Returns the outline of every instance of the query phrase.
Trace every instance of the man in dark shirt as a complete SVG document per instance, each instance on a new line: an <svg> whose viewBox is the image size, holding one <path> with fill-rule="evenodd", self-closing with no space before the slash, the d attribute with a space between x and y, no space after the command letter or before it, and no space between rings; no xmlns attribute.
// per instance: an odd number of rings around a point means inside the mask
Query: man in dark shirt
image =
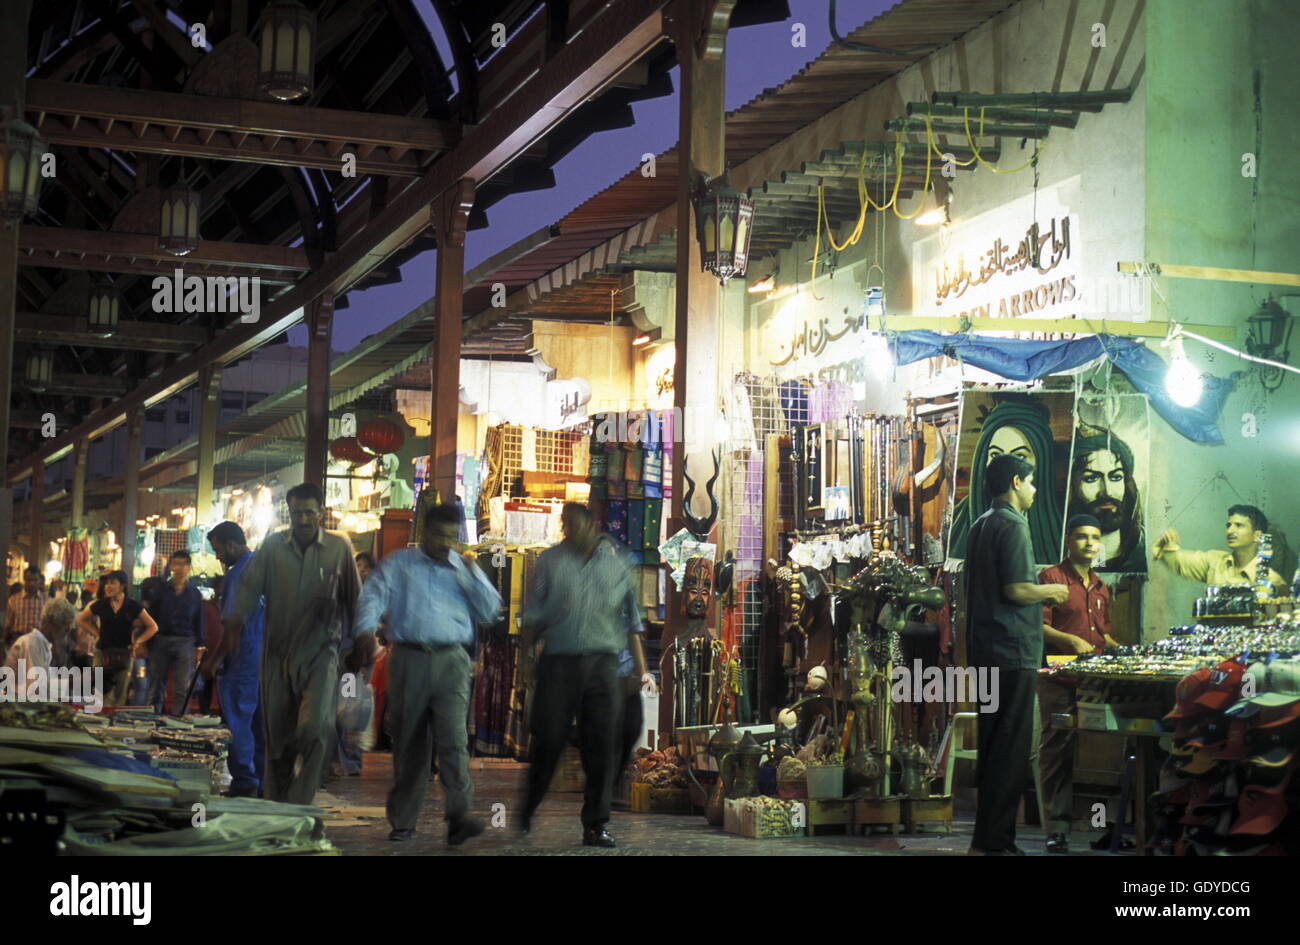
<svg viewBox="0 0 1300 945"><path fill-rule="evenodd" d="M993 706L982 706L978 719L978 801L970 855L1022 855L1015 843L1016 811L1028 777L1037 672L1041 665L1043 641L1041 605L1063 603L1069 596L1064 585L1037 585L1028 520L1025 515L1035 499L1034 467L1016 454L996 455L985 470L984 483L993 499L992 506L971 526L966 547L966 583L968 663L980 672L992 674L998 697Z"/></svg>
<svg viewBox="0 0 1300 945"><path fill-rule="evenodd" d="M125 572L118 570L104 575L100 580L106 596L90 603L77 618L78 625L99 654L99 659L105 670L105 704L112 706L127 705L133 659L143 651L145 643L157 633L158 628L151 616L140 603L125 596L127 581Z"/></svg>
<svg viewBox="0 0 1300 945"><path fill-rule="evenodd" d="M149 607L159 627L158 635L152 640L149 654L150 702L160 714L164 711L168 674L173 676L172 714L179 716L186 712L187 706L183 704L196 668L196 653L202 639L202 623L203 601L198 589L188 582L191 560L188 552L181 550L173 553L169 559L170 583L159 589Z"/></svg>
<svg viewBox="0 0 1300 945"><path fill-rule="evenodd" d="M1065 585L1070 597L1064 604L1043 607L1043 630L1045 645L1050 651L1067 655L1099 653L1109 646L1117 645L1111 634L1109 590L1091 566L1102 550L1101 521L1088 513L1072 516L1067 524L1065 561L1039 572L1039 583ZM1073 688L1056 679L1048 677L1041 680L1038 688L1042 728L1039 762L1049 834L1046 848L1049 853L1065 854L1069 852L1068 842L1073 810L1072 779L1076 734L1074 729L1053 729L1050 724L1051 714L1072 712L1075 701Z"/></svg>

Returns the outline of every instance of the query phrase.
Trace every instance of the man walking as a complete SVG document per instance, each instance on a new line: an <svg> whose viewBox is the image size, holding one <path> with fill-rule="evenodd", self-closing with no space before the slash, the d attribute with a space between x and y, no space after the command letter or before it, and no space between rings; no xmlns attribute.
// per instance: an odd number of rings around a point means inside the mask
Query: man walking
<svg viewBox="0 0 1300 945"><path fill-rule="evenodd" d="M979 713L977 773L978 792L976 822L969 855L1023 855L1015 843L1015 815L1029 772L1037 671L1042 664L1043 640L1042 604L1064 604L1070 593L1062 584L1037 585L1032 543L1026 514L1035 499L1034 467L1017 455L1007 453L996 456L985 469L984 481L993 505L971 525L966 548L966 593L969 666L992 674L999 692L995 711Z"/></svg>
<svg viewBox="0 0 1300 945"><path fill-rule="evenodd" d="M19 636L39 630L47 598L42 589L42 576L40 570L30 565L23 573L23 588L21 594L11 596L7 603L2 644L6 647L14 642Z"/></svg>
<svg viewBox="0 0 1300 945"><path fill-rule="evenodd" d="M576 715L586 787L582 815L584 846L613 847L617 844L606 828L609 819L613 781L619 763L620 719L624 695L619 673L619 653L626 648L630 651L638 677L651 692L655 682L647 670L640 637L641 621L630 565L611 537L598 533L590 510L570 502L562 510L564 541L540 554L525 610L523 652L525 679L537 678L532 714L533 743L522 829L528 832L533 815L546 794ZM534 662L533 645L540 633L545 649L539 664Z"/></svg>
<svg viewBox="0 0 1300 945"><path fill-rule="evenodd" d="M148 700L159 714L163 714L169 674L173 681L172 715L183 716L189 707L184 704L196 666L197 649L203 639L202 628L202 598L197 588L189 583L191 557L187 551L178 550L169 557L170 583L159 589L148 607L158 626L158 634L150 641L148 670L150 683Z"/></svg>
<svg viewBox="0 0 1300 945"><path fill-rule="evenodd" d="M1038 583L1065 585L1070 597L1063 604L1043 607L1045 647L1055 653L1069 655L1100 653L1107 647L1118 645L1111 635L1110 592L1092 567L1103 544L1103 522L1090 514L1074 515L1067 524L1065 561L1039 572ZM1042 678L1038 685L1041 726L1039 762L1049 836L1046 847L1049 853L1062 854L1069 853L1069 836L1073 813L1073 779L1076 730L1051 727L1051 714L1073 712L1075 704L1074 687L1054 678Z"/></svg>
<svg viewBox="0 0 1300 945"><path fill-rule="evenodd" d="M312 803L331 745L338 695L338 658L340 638L354 615L360 582L348 539L322 529L323 495L315 483L303 483L289 490L287 497L292 527L268 536L248 563L234 595L234 610L223 622L226 634L239 634L264 600L266 612L263 646L261 705L266 727L266 766L262 790L268 799L303 804Z"/></svg>
<svg viewBox="0 0 1300 945"><path fill-rule="evenodd" d="M261 795L265 758L265 734L260 695L260 667L265 626L265 599L259 596L253 612L238 633L223 633L221 642L203 663L207 679L220 672L219 687L220 703L230 735L228 763L232 779L229 794L235 797L256 797ZM223 620L234 616L237 593L254 555L247 547L245 533L237 523L225 520L213 528L206 538L225 570L219 605Z"/></svg>
<svg viewBox="0 0 1300 945"><path fill-rule="evenodd" d="M365 584L360 597L354 635L354 651L372 651L381 620L386 619L385 634L391 645L388 684L389 711L393 735L394 783L386 801L393 842L412 839L429 780L436 735L440 779L446 796L447 844L456 846L483 832L484 822L471 816L474 786L469 775L466 725L472 666L469 651L474 645L477 625L494 623L501 609L501 597L474 561L457 551L460 520L456 506L445 504L427 508L420 547L404 549L383 559Z"/></svg>

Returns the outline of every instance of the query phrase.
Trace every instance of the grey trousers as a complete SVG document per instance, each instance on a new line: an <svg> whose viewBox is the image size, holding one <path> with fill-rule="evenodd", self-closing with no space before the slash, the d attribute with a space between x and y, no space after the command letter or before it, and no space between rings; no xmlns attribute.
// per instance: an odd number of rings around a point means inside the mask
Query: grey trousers
<svg viewBox="0 0 1300 945"><path fill-rule="evenodd" d="M1051 679L1043 679L1039 685L1042 726L1040 757L1041 773L1048 832L1062 833L1068 838L1073 818L1073 777L1076 736L1075 729L1053 729L1050 725L1051 714L1069 712L1074 708L1075 694L1073 689Z"/></svg>
<svg viewBox="0 0 1300 945"><path fill-rule="evenodd" d="M295 665L295 658L269 652L265 654L262 672L262 710L266 733L266 770L263 779L263 791L266 799L308 805L312 803L329 756L335 726L339 688L338 658L336 650L326 647L309 665Z"/></svg>
<svg viewBox="0 0 1300 945"><path fill-rule="evenodd" d="M456 821L468 815L473 806L473 783L469 775L467 724L471 671L470 657L462 646L453 645L425 650L397 643L391 650L387 695L393 743L394 783L387 800L387 816L393 829L415 829L430 779L432 755L436 738L439 774L445 793L445 820Z"/></svg>

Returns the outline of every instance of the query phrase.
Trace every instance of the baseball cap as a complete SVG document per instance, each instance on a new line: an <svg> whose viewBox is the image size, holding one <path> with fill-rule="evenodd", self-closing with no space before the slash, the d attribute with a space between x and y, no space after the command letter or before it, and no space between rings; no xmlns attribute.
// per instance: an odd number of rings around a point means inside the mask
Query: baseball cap
<svg viewBox="0 0 1300 945"><path fill-rule="evenodd" d="M1195 704L1213 710L1221 710L1237 701L1240 693L1240 684L1245 672L1245 666L1236 659L1229 659L1222 662L1210 670L1208 680L1201 692L1194 700Z"/></svg>
<svg viewBox="0 0 1300 945"><path fill-rule="evenodd" d="M1295 769L1293 762L1296 754L1296 748L1276 747L1265 753L1254 756L1247 760L1246 769L1247 784L1252 788L1270 793L1279 793L1285 790L1291 779Z"/></svg>
<svg viewBox="0 0 1300 945"><path fill-rule="evenodd" d="M1192 759L1184 763L1179 770L1184 776L1196 776L1203 775L1215 769L1219 762L1211 756L1210 750L1202 748L1196 752Z"/></svg>
<svg viewBox="0 0 1300 945"><path fill-rule="evenodd" d="M1185 719L1201 715L1206 709L1195 701L1208 689L1212 669L1206 668L1196 671L1183 678L1177 685L1174 709L1163 718L1169 720Z"/></svg>
<svg viewBox="0 0 1300 945"><path fill-rule="evenodd" d="M1300 704L1300 695L1276 692L1267 692L1248 699L1241 700L1226 710L1226 714L1238 718L1253 718L1265 710L1283 708L1295 704Z"/></svg>
<svg viewBox="0 0 1300 945"><path fill-rule="evenodd" d="M1276 829L1286 817L1288 810L1287 799L1279 792L1270 792L1254 786L1248 786L1243 790L1238 802L1238 816L1230 831L1234 834L1265 835Z"/></svg>
<svg viewBox="0 0 1300 945"><path fill-rule="evenodd" d="M1269 729L1286 726L1300 719L1300 698L1291 703L1264 709L1255 721L1255 727Z"/></svg>
<svg viewBox="0 0 1300 945"><path fill-rule="evenodd" d="M1227 721L1218 717L1204 720L1196 734L1186 740L1185 746L1197 749L1215 748L1225 743L1228 736L1228 726Z"/></svg>
<svg viewBox="0 0 1300 945"><path fill-rule="evenodd" d="M1220 744L1214 747L1212 751L1213 756L1220 760L1239 760L1246 757L1249 752L1246 742L1246 733L1248 729L1248 722L1236 718L1228 722L1228 733L1226 739Z"/></svg>

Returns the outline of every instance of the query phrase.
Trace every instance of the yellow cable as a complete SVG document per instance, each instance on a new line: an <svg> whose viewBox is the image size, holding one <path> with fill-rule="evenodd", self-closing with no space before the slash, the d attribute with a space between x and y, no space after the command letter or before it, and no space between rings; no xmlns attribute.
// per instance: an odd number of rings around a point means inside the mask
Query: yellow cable
<svg viewBox="0 0 1300 945"><path fill-rule="evenodd" d="M829 242L838 251L842 251L855 244L860 239L865 223L867 205L864 198L866 193L864 177L864 171L867 149L865 145L860 159L858 171L858 179L859 215L854 230L842 246L836 242L827 217L827 234ZM824 205L824 181L818 184L819 215L825 216Z"/></svg>
<svg viewBox="0 0 1300 945"><path fill-rule="evenodd" d="M935 156L938 156L946 162L948 157L943 153L939 152L937 143L932 128L932 116L928 114L924 116L927 136L927 141ZM954 165L965 167L975 163L976 158L974 157L964 162L957 160L954 155L953 160Z"/></svg>
<svg viewBox="0 0 1300 945"><path fill-rule="evenodd" d="M964 115L964 125L969 144L976 159L986 168L996 173L1002 174L1018 172L1034 164L1038 159L1043 148L1042 139L1038 139L1033 156L1024 164L1016 168L1001 170L984 160L977 149L969 128L969 108L963 108ZM981 106L980 113L979 136L984 137L984 124L985 108Z"/></svg>
<svg viewBox="0 0 1300 945"><path fill-rule="evenodd" d="M923 185L922 197L918 207L908 215L900 213L895 202L892 210L898 218L904 220L910 220L919 215L925 207L930 189L932 166L932 155L927 149L927 164L925 181ZM897 139L896 148L896 159L901 172L902 164L902 143L900 134Z"/></svg>

